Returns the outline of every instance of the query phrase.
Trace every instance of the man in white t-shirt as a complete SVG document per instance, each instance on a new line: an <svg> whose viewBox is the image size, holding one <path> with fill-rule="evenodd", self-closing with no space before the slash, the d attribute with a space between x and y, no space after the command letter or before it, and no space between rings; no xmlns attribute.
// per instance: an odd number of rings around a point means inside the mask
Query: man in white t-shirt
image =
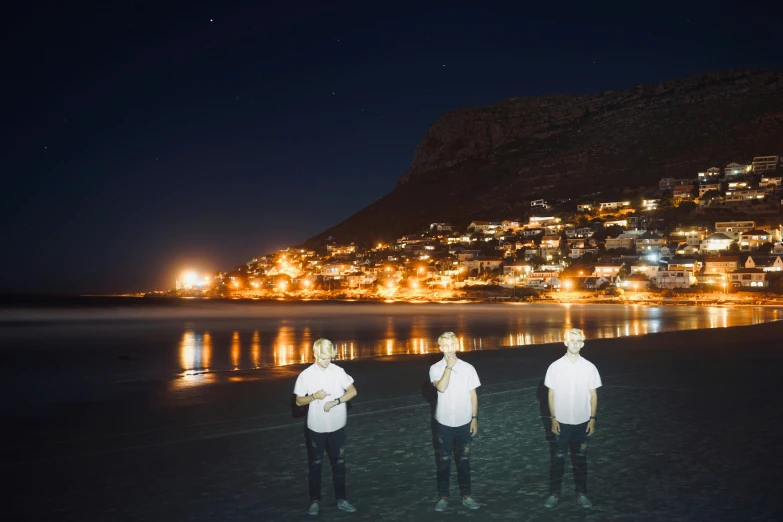
<svg viewBox="0 0 783 522"><path fill-rule="evenodd" d="M348 512L355 512L356 508L346 500L346 470L345 466L346 438L344 427L347 420L346 402L358 395L352 378L340 367L330 362L337 354L336 347L327 339L318 339L313 346L315 363L301 372L296 381L294 391L297 406L309 405L307 420L308 433L307 444L310 465L308 479L311 505L307 513L314 515L319 514L321 494L321 475L324 450L328 447L338 508Z"/></svg>
<svg viewBox="0 0 783 522"><path fill-rule="evenodd" d="M439 499L435 506L435 511L445 511L449 494L452 452L456 442L458 455L456 460L458 480L463 505L471 509L479 509L480 505L471 497L470 470L470 454L472 438L478 433L478 402L476 388L481 385L476 372L472 365L457 358L456 354L459 344L457 336L451 332L446 332L439 337L438 344L444 356L442 360L431 366L429 373L430 380L439 392L435 416L439 446L439 454L437 470L437 482Z"/></svg>
<svg viewBox="0 0 783 522"><path fill-rule="evenodd" d="M554 450L550 470L550 495L543 506L551 508L556 505L560 496L566 456L570 446L574 467L574 478L578 505L587 508L593 506L587 496L587 460L588 438L595 432L596 416L598 403L597 390L602 384L599 372L593 364L580 356L580 352L584 344L585 336L581 329L573 328L565 334L566 355L549 365L544 382L548 389L548 401L551 418L551 431L555 435Z"/></svg>

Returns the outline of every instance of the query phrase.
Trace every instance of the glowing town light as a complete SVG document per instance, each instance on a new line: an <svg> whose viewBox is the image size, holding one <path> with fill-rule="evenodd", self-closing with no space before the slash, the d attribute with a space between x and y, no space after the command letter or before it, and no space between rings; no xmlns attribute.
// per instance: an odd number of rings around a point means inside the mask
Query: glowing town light
<svg viewBox="0 0 783 522"><path fill-rule="evenodd" d="M311 284L311 282L309 280L305 279L303 283L306 288L309 288Z"/></svg>
<svg viewBox="0 0 783 522"><path fill-rule="evenodd" d="M197 276L195 272L190 271L183 274L182 278L185 283L190 285L194 284L197 280Z"/></svg>

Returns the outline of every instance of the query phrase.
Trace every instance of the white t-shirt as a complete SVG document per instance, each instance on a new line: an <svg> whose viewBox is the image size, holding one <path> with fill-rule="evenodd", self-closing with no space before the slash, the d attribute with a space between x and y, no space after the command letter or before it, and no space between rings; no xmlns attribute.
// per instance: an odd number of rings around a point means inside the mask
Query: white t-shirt
<svg viewBox="0 0 783 522"><path fill-rule="evenodd" d="M435 415L435 419L442 425L453 427L463 426L471 422L472 416L472 405L469 392L480 386L480 382L474 367L470 364L458 359L452 369L449 384L445 392L438 391L438 400ZM432 382L440 380L446 370L446 361L442 359L437 363L431 366L429 373L430 381Z"/></svg>
<svg viewBox="0 0 783 522"><path fill-rule="evenodd" d="M354 381L342 368L332 363L324 370L315 363L299 374L295 384L294 391L295 395L302 397L312 394L320 390L324 390L329 395L321 400L314 400L309 405L307 425L310 430L320 433L330 433L345 427L347 419L347 410L345 402L333 407L326 413L323 408L325 403L335 400L343 395L347 389Z"/></svg>
<svg viewBox="0 0 783 522"><path fill-rule="evenodd" d="M591 412L591 402L590 391L599 388L602 384L599 373L595 366L581 356L573 364L565 355L550 365L547 371L544 383L547 387L554 390L554 415L560 423L575 425L589 421Z"/></svg>

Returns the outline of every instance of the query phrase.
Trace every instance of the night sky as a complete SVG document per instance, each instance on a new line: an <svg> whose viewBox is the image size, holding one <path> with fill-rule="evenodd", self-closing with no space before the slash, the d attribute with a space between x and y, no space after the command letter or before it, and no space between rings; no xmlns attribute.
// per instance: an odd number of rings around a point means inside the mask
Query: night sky
<svg viewBox="0 0 783 522"><path fill-rule="evenodd" d="M783 19L777 11L753 7L716 11L716 6L651 3L626 11L586 8L425 9L370 2L248 2L256 7L230 7L227 2L170 7L126 2L33 4L5 14L3 28L2 251L0 269L0 292L122 292L171 288L176 274L188 266L204 273L233 267L259 255L300 242L347 217L390 191L409 165L417 145L437 116L453 108L491 103L506 97L564 92L583 93L620 88L717 69L783 66Z"/></svg>

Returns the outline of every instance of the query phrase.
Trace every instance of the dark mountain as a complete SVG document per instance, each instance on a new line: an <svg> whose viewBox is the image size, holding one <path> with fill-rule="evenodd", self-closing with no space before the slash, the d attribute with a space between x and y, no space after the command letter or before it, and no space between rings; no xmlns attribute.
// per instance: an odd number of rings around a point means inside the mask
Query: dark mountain
<svg viewBox="0 0 783 522"><path fill-rule="evenodd" d="M514 98L486 106L457 109L444 114L431 126L415 153L410 169L400 178L394 190L366 208L308 241L315 244L332 235L339 241L369 243L394 238L423 229L431 222L446 221L464 225L474 219L501 219L526 216L531 199L576 197L599 191L607 195L642 186L656 187L660 177L694 178L699 170L732 162L749 163L754 156L783 154L783 70L750 70L707 73L656 84L634 85L628 89L576 96L568 94Z"/></svg>

